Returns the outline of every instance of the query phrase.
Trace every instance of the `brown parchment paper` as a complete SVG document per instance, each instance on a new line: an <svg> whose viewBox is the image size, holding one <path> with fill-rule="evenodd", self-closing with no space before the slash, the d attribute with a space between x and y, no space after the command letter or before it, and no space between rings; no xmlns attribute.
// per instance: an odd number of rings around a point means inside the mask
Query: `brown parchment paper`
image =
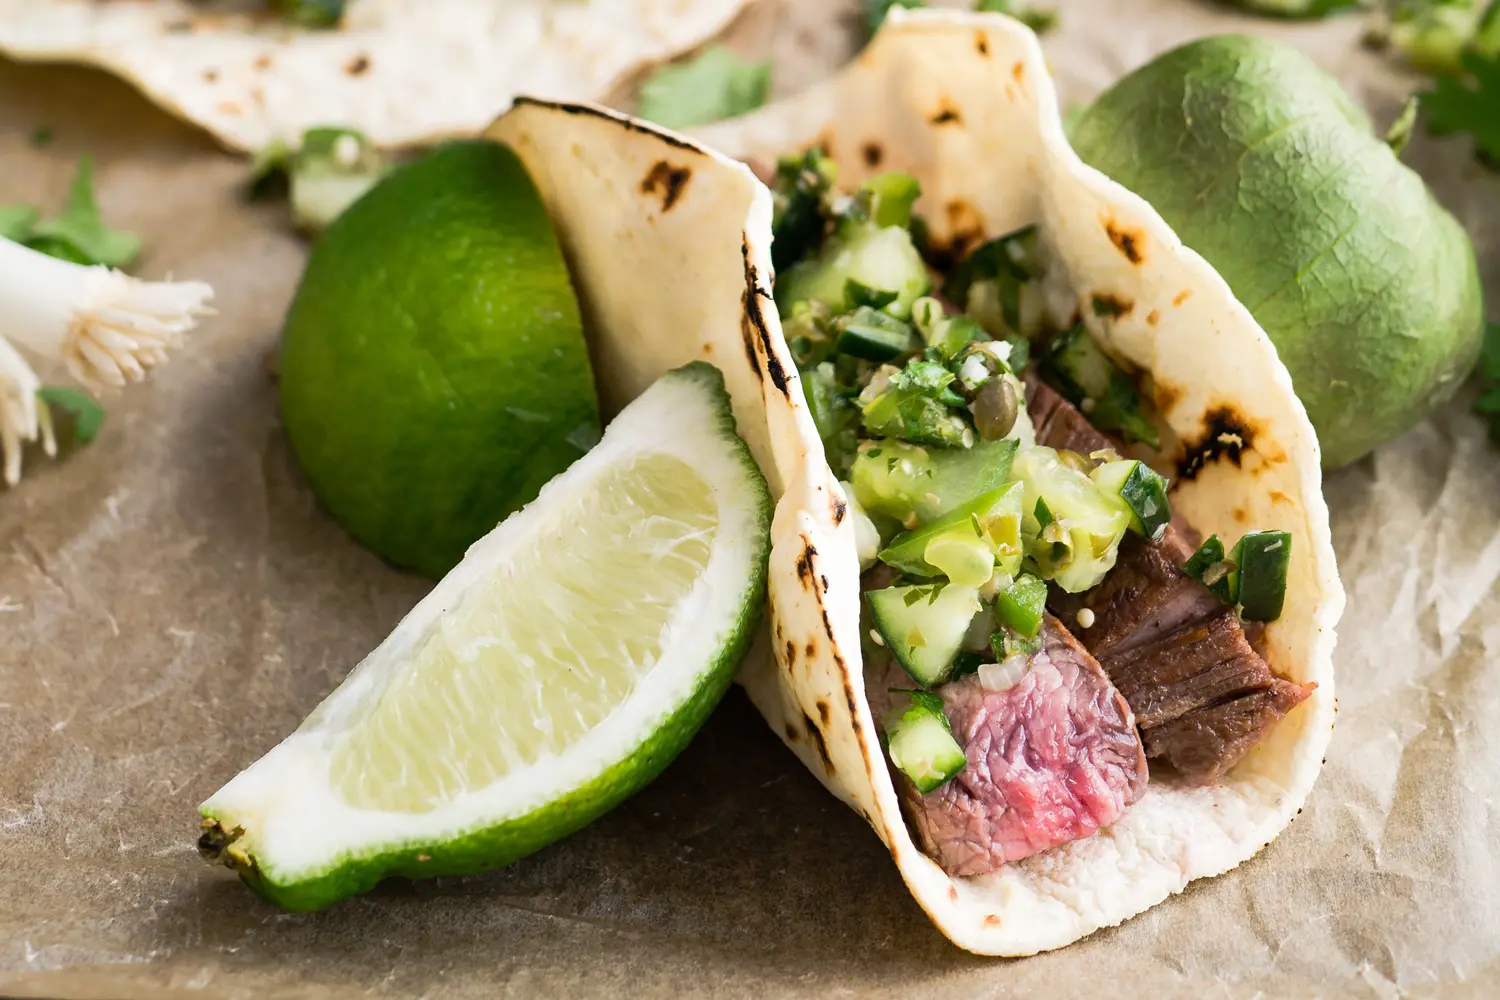
<svg viewBox="0 0 1500 1000"><path fill-rule="evenodd" d="M686 996L1335 998L1500 997L1500 457L1463 401L1326 483L1349 605L1337 653L1341 714L1325 773L1299 821L1256 860L1059 953L1016 961L976 959L951 947L911 901L873 833L821 790L735 691L684 755L649 790L585 831L504 871L482 877L391 884L319 915L286 915L253 898L227 871L205 867L193 851L197 802L283 737L427 588L360 550L316 507L282 436L266 360L305 255L280 206L242 203L243 165L101 74L0 64L0 201L59 205L78 153L93 152L106 217L147 238L140 272L212 281L220 312L152 383L113 400L101 439L55 463L30 453L22 486L0 494L0 994L53 997L372 997ZM1304 26L1252 20L1186 0L1074 0L1046 47L1067 99L1082 100L1155 52L1197 34L1245 27L1293 41L1341 76L1384 122L1411 82L1357 47L1358 19ZM777 52L779 93L815 80L852 51L854 3L765 3L737 26L731 41L744 52ZM1418 139L1407 155L1478 235L1491 292L1500 302L1500 182L1470 167L1464 148ZM43 149L28 140L39 125L55 135Z"/></svg>

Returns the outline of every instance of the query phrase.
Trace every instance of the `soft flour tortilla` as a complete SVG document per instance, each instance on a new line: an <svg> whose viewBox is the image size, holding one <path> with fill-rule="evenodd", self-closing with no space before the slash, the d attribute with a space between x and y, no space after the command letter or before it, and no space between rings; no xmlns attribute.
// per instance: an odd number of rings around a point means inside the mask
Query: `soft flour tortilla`
<svg viewBox="0 0 1500 1000"><path fill-rule="evenodd" d="M632 69L670 57L717 33L749 0L393 0L351 0L341 29L301 29L255 2L198 3L187 0L0 0L0 52L22 60L58 60L96 65L125 78L170 111L205 128L231 147L255 151L275 139L292 142L309 126L336 125L359 129L380 146L402 146L475 133L522 91L560 99L598 99Z"/></svg>
<svg viewBox="0 0 1500 1000"><path fill-rule="evenodd" d="M875 41L841 75L796 100L701 132L703 140L736 156L764 158L819 143L840 163L840 182L851 187L881 170L907 171L923 184L916 211L927 220L935 243L959 251L1034 222L1098 341L1113 355L1150 376L1156 403L1180 441L1175 457L1200 456L1203 471L1174 490L1173 503L1201 530L1234 539L1250 527L1287 529L1295 536L1285 611L1266 631L1270 662L1280 673L1320 685L1225 780L1206 788L1180 788L1161 775L1113 828L979 877L952 879L918 849L907 830L865 697L861 660L859 572L852 525L800 393L766 395L776 463L786 488L774 522L770 583L774 660L748 661L741 679L769 723L828 788L866 818L889 848L914 896L953 942L978 953L1019 956L1055 948L1143 911L1196 879L1230 870L1263 848L1296 816L1316 777L1329 742L1335 710L1331 656L1344 599L1331 546L1315 434L1270 341L1220 277L1179 240L1146 203L1082 163L1065 142L1053 87L1034 34L1004 16L896 9ZM1109 298L1123 314L1113 320L1094 316L1093 297ZM762 335L780 349L776 319L767 300ZM784 379L795 385L795 373L781 352Z"/></svg>

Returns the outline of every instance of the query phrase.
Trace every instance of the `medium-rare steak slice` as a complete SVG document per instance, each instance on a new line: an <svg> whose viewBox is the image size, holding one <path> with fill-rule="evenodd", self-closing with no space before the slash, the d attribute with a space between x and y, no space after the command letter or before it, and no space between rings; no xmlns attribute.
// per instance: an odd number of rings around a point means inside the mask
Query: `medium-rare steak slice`
<svg viewBox="0 0 1500 1000"><path fill-rule="evenodd" d="M964 748L968 763L956 777L924 796L895 768L911 826L924 850L952 876L981 875L1021 858L1089 835L1113 823L1145 790L1148 772L1142 745L1128 706L1095 661L1055 618L1047 617L1043 627L1043 646L1020 681L1003 690L987 690L979 673L972 674L938 688L955 738ZM912 687L912 681L893 665L883 687ZM870 691L872 705L881 715L891 697L883 689Z"/></svg>
<svg viewBox="0 0 1500 1000"><path fill-rule="evenodd" d="M1145 730L1143 734L1147 754L1154 758L1163 758L1180 774L1193 784L1206 784L1218 779L1264 738L1273 725L1311 694L1317 685L1303 685L1273 675L1270 687L1224 702L1192 711L1171 722Z"/></svg>

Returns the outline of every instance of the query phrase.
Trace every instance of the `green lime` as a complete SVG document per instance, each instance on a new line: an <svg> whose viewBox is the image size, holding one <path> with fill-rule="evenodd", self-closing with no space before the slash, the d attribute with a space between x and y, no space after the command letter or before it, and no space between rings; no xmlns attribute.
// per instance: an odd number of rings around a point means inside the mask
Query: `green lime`
<svg viewBox="0 0 1500 1000"><path fill-rule="evenodd" d="M584 825L646 784L685 746L725 691L753 636L764 597L772 502L766 484L736 429L719 370L699 361L662 378L615 419L597 447L481 541L311 715L295 733L204 803L203 853L234 868L260 895L288 909L316 909L370 888L385 875L421 876L466 873L509 863Z"/></svg>
<svg viewBox="0 0 1500 1000"><path fill-rule="evenodd" d="M466 549L581 456L598 437L599 417L578 306L556 235L534 184L514 152L496 143L466 142L448 145L397 170L339 216L315 244L286 322L280 358L282 413L293 446L318 498L354 537L393 563L437 578L458 562Z"/></svg>

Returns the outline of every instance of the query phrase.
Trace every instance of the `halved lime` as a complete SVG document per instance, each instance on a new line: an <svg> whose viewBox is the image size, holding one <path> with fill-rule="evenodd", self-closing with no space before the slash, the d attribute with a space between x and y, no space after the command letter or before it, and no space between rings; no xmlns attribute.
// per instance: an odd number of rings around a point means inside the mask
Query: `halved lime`
<svg viewBox="0 0 1500 1000"><path fill-rule="evenodd" d="M697 362L664 376L614 420L598 446L482 540L308 718L299 730L203 803L203 852L233 867L262 896L289 909L315 909L369 888L386 875L420 876L465 873L509 863L581 827L646 784L683 748L723 694L748 645L763 603L771 505L766 483L735 429L721 374Z"/></svg>

